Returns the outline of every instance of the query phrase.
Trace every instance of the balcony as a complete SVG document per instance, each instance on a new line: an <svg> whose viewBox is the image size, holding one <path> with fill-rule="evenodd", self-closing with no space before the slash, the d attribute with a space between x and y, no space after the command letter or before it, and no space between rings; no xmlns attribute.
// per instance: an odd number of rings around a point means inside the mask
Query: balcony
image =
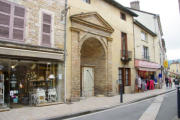
<svg viewBox="0 0 180 120"><path fill-rule="evenodd" d="M150 61L150 56L143 56L145 55L142 56L143 60Z"/></svg>
<svg viewBox="0 0 180 120"><path fill-rule="evenodd" d="M122 50L121 51L121 61L125 63L126 63L132 60L132 51Z"/></svg>

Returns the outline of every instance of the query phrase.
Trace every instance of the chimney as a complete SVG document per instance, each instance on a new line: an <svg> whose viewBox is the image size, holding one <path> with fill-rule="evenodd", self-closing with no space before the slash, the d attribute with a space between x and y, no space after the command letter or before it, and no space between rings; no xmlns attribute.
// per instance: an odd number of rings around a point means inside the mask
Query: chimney
<svg viewBox="0 0 180 120"><path fill-rule="evenodd" d="M137 10L141 10L140 9L139 1L138 0L130 2L131 9L132 8Z"/></svg>

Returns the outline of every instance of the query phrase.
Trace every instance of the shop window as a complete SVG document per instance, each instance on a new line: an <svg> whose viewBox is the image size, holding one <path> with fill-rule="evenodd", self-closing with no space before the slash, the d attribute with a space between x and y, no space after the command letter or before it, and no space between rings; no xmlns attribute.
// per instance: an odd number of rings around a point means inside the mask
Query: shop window
<svg viewBox="0 0 180 120"><path fill-rule="evenodd" d="M43 12L43 16L42 16L43 18L42 22L43 20L42 27L42 45L50 47L51 45L51 33L52 25L51 24L52 22L51 17L52 19L51 15L44 13Z"/></svg>
<svg viewBox="0 0 180 120"><path fill-rule="evenodd" d="M7 2L0 0L0 37L3 38L7 38L9 40L23 41L24 40L25 18L25 8L21 6L17 5L13 3Z"/></svg>
<svg viewBox="0 0 180 120"><path fill-rule="evenodd" d="M62 79L58 77L62 74L58 74L58 65L57 63L47 62L37 62L37 63L30 61L26 61L6 60L1 60L0 63L0 90L4 90L4 92L2 92L3 96L0 95L0 103L9 104L13 107L13 105L21 104L24 105L37 105L46 103L57 102L59 98L58 97L60 91L56 89L59 88L58 79ZM4 100L3 98L4 95Z"/></svg>
<svg viewBox="0 0 180 120"><path fill-rule="evenodd" d="M121 12L120 15L122 20L126 20L126 14Z"/></svg>
<svg viewBox="0 0 180 120"><path fill-rule="evenodd" d="M85 2L90 4L90 0L82 0Z"/></svg>

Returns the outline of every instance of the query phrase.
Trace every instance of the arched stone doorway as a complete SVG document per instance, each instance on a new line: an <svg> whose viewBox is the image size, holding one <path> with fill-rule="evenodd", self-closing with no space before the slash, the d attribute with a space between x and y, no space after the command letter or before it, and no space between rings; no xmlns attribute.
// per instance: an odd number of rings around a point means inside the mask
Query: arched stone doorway
<svg viewBox="0 0 180 120"><path fill-rule="evenodd" d="M81 96L88 97L101 94L107 94L105 93L107 90L107 76L106 72L107 70L106 63L107 59L106 55L106 51L102 44L98 39L94 38L88 38L88 39L84 41L81 47L80 53L81 53L80 59L81 63L81 86L80 84L81 92Z"/></svg>
<svg viewBox="0 0 180 120"><path fill-rule="evenodd" d="M112 34L114 30L98 13L94 12L90 13L84 13L73 15L71 17L71 46L70 50L71 50L68 55L70 55L69 58L71 61L71 65L69 66L70 76L70 81L67 86L70 85L71 91L70 96L71 101L75 101L80 99L80 96L92 96L100 94L109 95L111 95L112 91L112 41L111 34ZM89 83L91 76L94 80ZM84 87L84 82L87 82L85 86ZM85 81L83 80L87 78L88 77L89 78ZM83 73L86 72L85 74ZM91 74L88 73L90 72Z"/></svg>

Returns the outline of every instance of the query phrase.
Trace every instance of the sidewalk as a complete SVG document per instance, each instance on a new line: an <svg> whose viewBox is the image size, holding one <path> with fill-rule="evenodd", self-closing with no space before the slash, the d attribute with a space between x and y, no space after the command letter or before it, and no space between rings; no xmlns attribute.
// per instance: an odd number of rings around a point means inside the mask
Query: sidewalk
<svg viewBox="0 0 180 120"><path fill-rule="evenodd" d="M12 109L9 111L4 112L0 112L0 120L42 120L59 117L67 116L80 113L91 111L94 111L109 108L120 105L120 97L118 94L117 96L109 97L93 97L82 100L78 102L75 102L71 104L61 104L49 106L41 107L25 107L16 109ZM143 92L144 93L127 94L123 95L124 101L123 105L124 104L130 103L138 101L162 94L176 89L174 88L168 88L163 87L162 89L157 89L149 91Z"/></svg>

